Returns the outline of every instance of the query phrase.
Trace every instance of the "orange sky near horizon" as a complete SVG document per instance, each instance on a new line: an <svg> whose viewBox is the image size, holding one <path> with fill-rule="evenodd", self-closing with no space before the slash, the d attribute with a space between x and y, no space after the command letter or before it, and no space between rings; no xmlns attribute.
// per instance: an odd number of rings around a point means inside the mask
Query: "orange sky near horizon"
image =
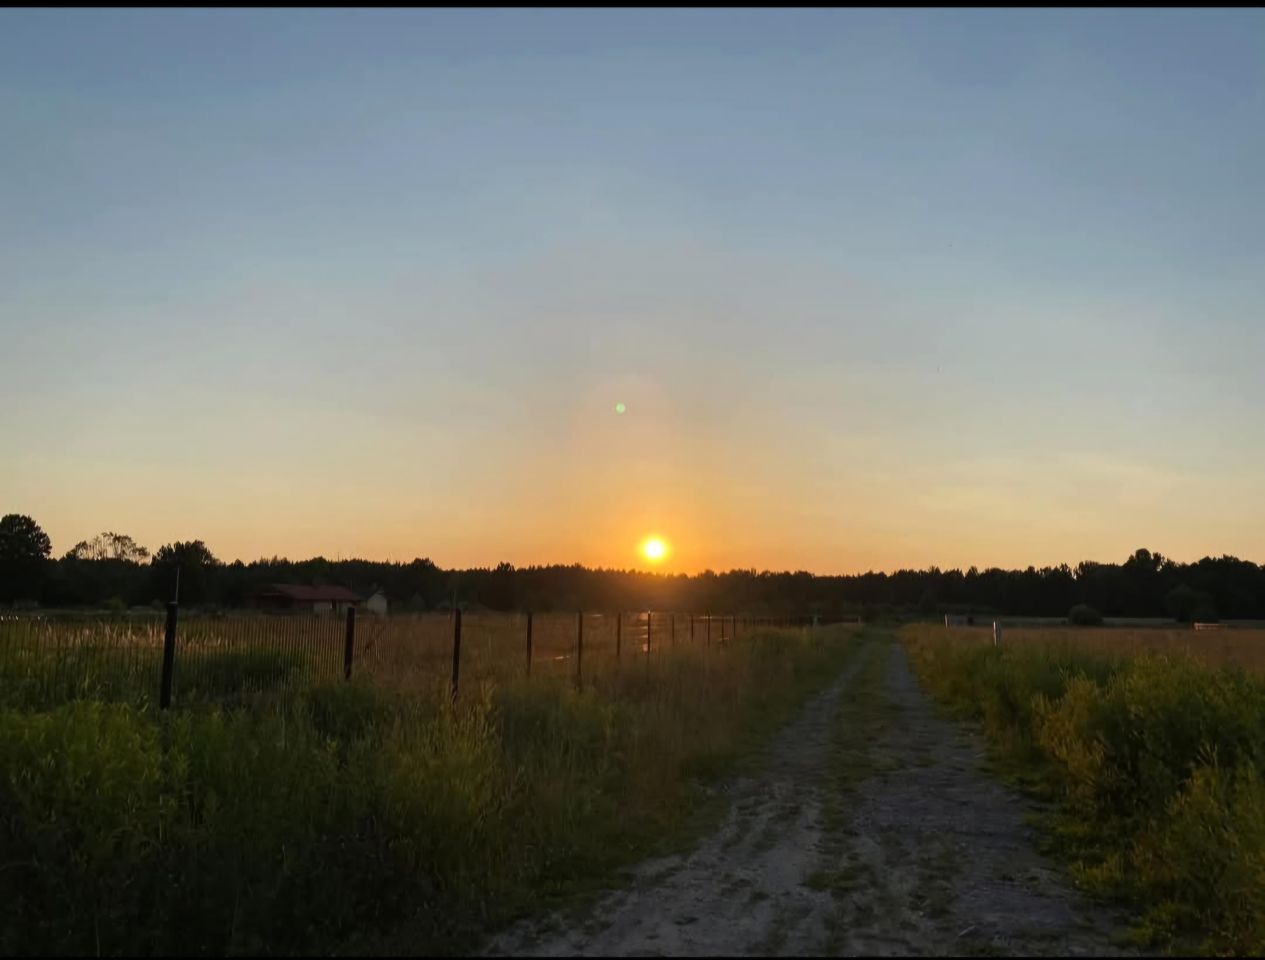
<svg viewBox="0 0 1265 960"><path fill-rule="evenodd" d="M710 465L615 461L615 441L596 445L612 466L595 465L580 479L561 469L536 477L487 470L472 478L451 477L449 489L416 496L422 485L375 489L361 458L334 459L319 485L295 489L278 477L243 468L209 481L194 467L112 467L99 472L48 470L46 482L23 484L6 496L6 511L30 513L51 536L56 556L104 529L127 533L152 550L176 539L203 539L220 559L337 557L405 561L422 555L445 567L582 563L587 566L695 573L705 569L807 570L821 575L914 567L1020 567L1092 560L1119 562L1140 546L1183 561L1227 552L1251 560L1265 530L1246 522L1226 499L1206 501L1220 508L1158 525L1152 521L1168 496L1195 496L1196 480L1119 483L1120 468L1067 461L1068 478L1046 491L986 459L974 474L957 468L904 475L861 464L833 474L763 468L714 451ZM640 543L654 532L672 545L666 561L651 564L640 554ZM785 450L781 463L809 462L809 454Z"/></svg>

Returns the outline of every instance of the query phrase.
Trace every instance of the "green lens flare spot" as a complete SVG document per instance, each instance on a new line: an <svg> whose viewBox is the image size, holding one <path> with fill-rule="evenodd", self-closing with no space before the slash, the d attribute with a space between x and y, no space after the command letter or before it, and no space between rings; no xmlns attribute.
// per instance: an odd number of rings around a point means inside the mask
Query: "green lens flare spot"
<svg viewBox="0 0 1265 960"><path fill-rule="evenodd" d="M615 412L618 414L622 414L626 411L626 407L624 403L618 402L615 406Z"/></svg>

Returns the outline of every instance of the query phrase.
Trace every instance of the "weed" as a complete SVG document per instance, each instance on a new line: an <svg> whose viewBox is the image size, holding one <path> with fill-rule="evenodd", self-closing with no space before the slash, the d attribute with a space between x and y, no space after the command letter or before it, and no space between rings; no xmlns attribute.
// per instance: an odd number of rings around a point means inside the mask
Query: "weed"
<svg viewBox="0 0 1265 960"><path fill-rule="evenodd" d="M1259 953L1265 949L1265 759L1265 680L1230 665L1212 669L1204 658L1148 651L1096 650L1082 643L1026 642L999 648L967 642L925 627L904 631L916 667L926 687L959 715L978 722L992 745L997 766L1059 801L1058 810L1039 819L1046 832L1046 846L1066 859L1077 882L1094 893L1128 899L1142 912L1135 934L1139 942L1197 947L1207 953Z"/></svg>
<svg viewBox="0 0 1265 960"><path fill-rule="evenodd" d="M542 675L466 687L458 705L427 683L341 682L301 686L284 658L268 662L230 652L190 677L222 698L197 709L160 714L146 698L113 697L108 683L70 703L50 702L43 688L7 698L0 714L0 952L7 954L264 954L321 951L446 953L471 949L486 931L552 904L571 902L604 886L620 866L686 842L719 807L698 784L715 779L784 722L797 704L832 678L848 653L847 632L767 632L709 651L683 648L633 670L602 670L578 692L568 678Z"/></svg>

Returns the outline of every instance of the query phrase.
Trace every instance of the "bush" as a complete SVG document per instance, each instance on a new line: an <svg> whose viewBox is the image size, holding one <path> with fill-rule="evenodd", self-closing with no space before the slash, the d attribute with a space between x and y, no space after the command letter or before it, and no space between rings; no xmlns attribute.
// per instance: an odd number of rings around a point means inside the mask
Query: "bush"
<svg viewBox="0 0 1265 960"><path fill-rule="evenodd" d="M1219 617L1216 608L1210 601L1203 602L1193 610L1192 621L1202 623L1214 623L1219 622Z"/></svg>
<svg viewBox="0 0 1265 960"><path fill-rule="evenodd" d="M1206 952L1219 955L1242 952L1258 955L1265 951L1265 783L1253 766L1229 771L1215 762L1196 768L1178 795L1172 799L1159 826L1138 838L1133 857L1157 906L1150 911L1153 917L1164 917L1169 928L1198 927L1205 918L1219 918L1200 946Z"/></svg>
<svg viewBox="0 0 1265 960"><path fill-rule="evenodd" d="M924 640L910 633L908 639L918 674L932 693L965 715L980 721L993 746L1004 759L1038 773L1063 801L1064 815L1055 828L1082 881L1098 891L1126 896L1143 909L1142 930L1156 939L1198 934L1206 952L1259 954L1265 951L1265 783L1258 772L1265 769L1265 680L1236 669L1211 669L1191 660L1152 655L1106 658L1049 644L1002 647Z"/></svg>
<svg viewBox="0 0 1265 960"><path fill-rule="evenodd" d="M1077 604L1071 608L1068 614L1068 620L1071 624L1079 626L1092 626L1101 625L1103 621L1101 613L1094 608L1086 604Z"/></svg>
<svg viewBox="0 0 1265 960"><path fill-rule="evenodd" d="M483 933L545 897L573 890L679 836L698 806L692 774L716 772L758 733L774 729L799 700L831 679L847 650L844 645L784 632L711 650L685 649L645 668L601 674L581 693L565 678L541 676L450 700L381 689L359 680L301 691L250 711L206 706L163 714L126 704L81 701L48 709L0 709L0 954L206 955L338 952L350 934L379 931L407 919L407 952L444 955L469 950ZM285 680L272 665L241 651L209 654L184 677L211 689L245 681L266 688ZM368 939L371 953L400 953L400 942ZM820 630L816 636L841 638L846 631Z"/></svg>
<svg viewBox="0 0 1265 960"><path fill-rule="evenodd" d="M1208 593L1191 589L1187 584L1181 583L1167 594L1165 598L1166 609L1173 618L1182 622L1200 621L1205 622L1215 622L1217 618L1215 603Z"/></svg>

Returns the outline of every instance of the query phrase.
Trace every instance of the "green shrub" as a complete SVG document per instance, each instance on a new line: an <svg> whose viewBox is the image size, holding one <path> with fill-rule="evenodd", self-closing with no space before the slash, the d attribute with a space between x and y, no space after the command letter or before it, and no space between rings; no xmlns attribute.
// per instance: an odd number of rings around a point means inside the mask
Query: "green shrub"
<svg viewBox="0 0 1265 960"><path fill-rule="evenodd" d="M1155 826L1137 837L1132 860L1152 905L1147 915L1152 925L1179 931L1183 928L1204 928L1203 951L1214 954L1240 953L1258 956L1265 952L1265 783L1252 765L1228 771L1215 761L1196 768Z"/></svg>
<svg viewBox="0 0 1265 960"><path fill-rule="evenodd" d="M127 929L152 901L160 878L157 851L174 814L174 800L164 796L163 756L159 729L126 706L77 702L44 714L0 713L0 818L0 897L6 905L0 916L0 952L13 956L29 952L116 953L127 949Z"/></svg>
<svg viewBox="0 0 1265 960"><path fill-rule="evenodd" d="M0 951L6 954L207 955L330 952L350 936L408 921L408 950L443 953L471 948L483 932L546 897L571 891L680 833L696 808L692 775L733 757L751 736L773 728L804 695L831 679L847 648L786 633L711 651L682 651L650 666L602 675L583 692L549 676L463 694L462 702L385 690L357 680L258 701L251 710L210 706L161 714L145 706L91 701L0 711ZM248 678L266 692L286 680L284 668L247 655L212 655L184 675L191 689L220 689ZM397 952L399 943L369 939L369 948Z"/></svg>
<svg viewBox="0 0 1265 960"><path fill-rule="evenodd" d="M1265 682L1233 670L1210 671L1188 661L1145 655L1132 660L1103 683L1082 682L1069 689L1059 701L1043 705L1037 736L1048 753L1062 763L1070 791L1096 815L1123 817L1154 814L1169 803L1213 750L1228 767L1257 764L1265 760Z"/></svg>
<svg viewBox="0 0 1265 960"><path fill-rule="evenodd" d="M921 679L931 692L965 716L978 720L995 748L1009 760L1040 772L1063 799L1065 816L1058 821L1058 833L1082 880L1101 892L1126 896L1144 910L1143 929L1158 938L1198 936L1203 950L1216 953L1260 953L1265 946L1265 784L1257 772L1265 767L1265 680L1236 669L1211 669L1193 660L1150 655L1133 658L1092 656L1050 644L1004 647L930 642L910 636L910 649Z"/></svg>
<svg viewBox="0 0 1265 960"><path fill-rule="evenodd" d="M193 648L182 652L176 666L174 682L177 697L183 701L203 699L219 703L231 702L235 698L276 691L291 685L301 676L304 667L303 656L300 652L260 649L200 650Z"/></svg>
<svg viewBox="0 0 1265 960"><path fill-rule="evenodd" d="M1068 614L1069 623L1079 626L1096 626L1102 624L1103 620L1102 614L1094 608L1086 604L1077 604L1071 608Z"/></svg>
<svg viewBox="0 0 1265 960"><path fill-rule="evenodd" d="M1194 610L1192 617L1194 622L1205 623L1217 623L1220 619L1215 606L1211 601L1206 601L1197 606Z"/></svg>

